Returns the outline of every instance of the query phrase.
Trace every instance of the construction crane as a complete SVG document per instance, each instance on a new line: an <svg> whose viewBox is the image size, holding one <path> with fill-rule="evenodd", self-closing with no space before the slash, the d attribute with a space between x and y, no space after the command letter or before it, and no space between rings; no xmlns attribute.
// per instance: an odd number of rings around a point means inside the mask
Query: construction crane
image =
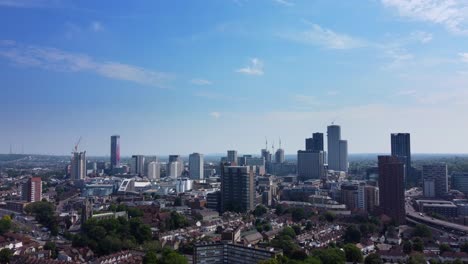
<svg viewBox="0 0 468 264"><path fill-rule="evenodd" d="M77 142L76 142L72 151L72 154L76 152L78 152L78 147L81 141L82 137L80 136Z"/></svg>

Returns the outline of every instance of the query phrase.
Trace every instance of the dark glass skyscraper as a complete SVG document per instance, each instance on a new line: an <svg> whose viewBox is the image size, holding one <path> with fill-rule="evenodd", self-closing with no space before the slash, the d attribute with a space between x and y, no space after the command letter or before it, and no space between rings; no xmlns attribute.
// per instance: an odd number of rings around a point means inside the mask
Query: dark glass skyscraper
<svg viewBox="0 0 468 264"><path fill-rule="evenodd" d="M315 151L315 152L324 151L324 144L323 133L318 133L318 132L312 134L312 138L307 138L306 141L306 150Z"/></svg>
<svg viewBox="0 0 468 264"><path fill-rule="evenodd" d="M391 136L391 155L400 157L405 159L405 186L408 187L409 183L416 184L416 180L411 177L411 158L410 137L410 133L392 133Z"/></svg>
<svg viewBox="0 0 468 264"><path fill-rule="evenodd" d="M112 136L111 137L111 167L113 168L120 167L120 136L118 135L114 135Z"/></svg>
<svg viewBox="0 0 468 264"><path fill-rule="evenodd" d="M221 185L221 197L222 211L247 212L254 209L255 191L255 183L253 170L248 166L222 166Z"/></svg>
<svg viewBox="0 0 468 264"><path fill-rule="evenodd" d="M402 159L396 156L378 156L379 180L379 199L381 212L390 217L399 225L405 223L405 198L404 194L405 190L404 179L405 169L405 165Z"/></svg>

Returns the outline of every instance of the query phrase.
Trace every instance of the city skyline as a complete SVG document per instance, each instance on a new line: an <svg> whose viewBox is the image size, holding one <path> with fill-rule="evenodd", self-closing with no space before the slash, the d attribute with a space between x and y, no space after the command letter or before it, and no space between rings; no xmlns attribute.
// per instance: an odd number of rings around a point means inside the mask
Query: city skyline
<svg viewBox="0 0 468 264"><path fill-rule="evenodd" d="M63 0L25 1L0 1L0 22L8 26L0 30L0 74L4 101L0 107L0 122L5 128L0 139L0 153L9 153L10 145L16 153L67 155L78 137L84 137L80 148L95 156L108 155L108 136L115 134L122 136L122 155L162 153L222 153L231 148L244 153L258 153L266 136L272 141L281 137L286 154L302 149L304 138L317 131L324 133L326 126L334 122L346 129L342 136L348 140L349 153L389 153L388 134L401 132L412 133L412 153L467 153L468 142L460 141L468 130L468 125L457 117L468 115L468 91L464 88L468 83L468 24L467 3L460 1L410 1L406 4L396 0L362 1L358 3L321 1L234 0L194 2L162 1L117 2L110 6L104 3ZM239 124L250 129L239 129Z"/></svg>

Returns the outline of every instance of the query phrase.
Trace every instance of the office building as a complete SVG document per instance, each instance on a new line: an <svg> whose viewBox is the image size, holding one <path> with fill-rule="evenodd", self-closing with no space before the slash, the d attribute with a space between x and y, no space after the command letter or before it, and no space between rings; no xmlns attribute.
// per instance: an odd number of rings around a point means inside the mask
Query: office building
<svg viewBox="0 0 468 264"><path fill-rule="evenodd" d="M404 162L398 156L378 156L379 178L379 199L381 212L390 217L398 224L405 224L405 198L404 194L405 188L404 184L405 166Z"/></svg>
<svg viewBox="0 0 468 264"><path fill-rule="evenodd" d="M305 151L299 149L297 156L297 173L298 177L302 180L315 179L323 179L326 175L324 167L324 155L323 151L319 151L319 152L307 150Z"/></svg>
<svg viewBox="0 0 468 264"><path fill-rule="evenodd" d="M189 155L189 171L190 179L195 180L203 180L204 178L204 158L203 154L197 153L193 153Z"/></svg>
<svg viewBox="0 0 468 264"><path fill-rule="evenodd" d="M227 162L230 162L231 164L235 163L237 164L238 159L238 155L236 150L228 150L227 153Z"/></svg>
<svg viewBox="0 0 468 264"><path fill-rule="evenodd" d="M345 184L341 185L341 203L345 204L348 210L352 211L356 211L358 208L358 186L354 184Z"/></svg>
<svg viewBox="0 0 468 264"><path fill-rule="evenodd" d="M405 163L405 186L408 186L409 183L416 184L416 180L411 178L411 156L410 137L410 133L391 133L391 156L397 156L403 158Z"/></svg>
<svg viewBox="0 0 468 264"><path fill-rule="evenodd" d="M161 166L159 162L157 161L153 161L149 163L148 162L147 172L147 176L149 180L156 180L160 179L161 171Z"/></svg>
<svg viewBox="0 0 468 264"><path fill-rule="evenodd" d="M42 182L40 177L30 177L27 182L22 185L22 200L29 202L37 202L42 200Z"/></svg>
<svg viewBox="0 0 468 264"><path fill-rule="evenodd" d="M221 199L222 211L248 212L254 209L255 187L254 173L250 166L225 166L222 168L221 183Z"/></svg>
<svg viewBox="0 0 468 264"><path fill-rule="evenodd" d="M425 197L435 197L440 198L445 196L448 192L448 179L447 164L434 164L432 165L423 165L422 169L423 187L423 192Z"/></svg>
<svg viewBox="0 0 468 264"><path fill-rule="evenodd" d="M71 166L70 171L72 180L81 180L86 178L86 152L73 152L73 155L71 161Z"/></svg>
<svg viewBox="0 0 468 264"><path fill-rule="evenodd" d="M111 136L111 161L110 159L111 164L111 168L115 168L120 167L120 136L118 135L115 135Z"/></svg>
<svg viewBox="0 0 468 264"><path fill-rule="evenodd" d="M277 150L275 154L275 163L284 163L285 161L285 154L283 149L281 148L277 149Z"/></svg>
<svg viewBox="0 0 468 264"><path fill-rule="evenodd" d="M312 134L312 138L307 138L306 141L306 150L317 151L324 151L324 144L323 133L318 133L318 132Z"/></svg>
<svg viewBox="0 0 468 264"><path fill-rule="evenodd" d="M142 155L133 155L131 161L131 172L132 174L136 174L142 176L144 175L144 171L145 157Z"/></svg>
<svg viewBox="0 0 468 264"><path fill-rule="evenodd" d="M184 163L180 155L170 155L169 158L168 166L167 167L168 175L173 175L170 177L176 178L181 177L182 174L184 170ZM176 167L173 166L172 163L176 163ZM173 169L171 172L171 168L172 168L176 168L175 170Z"/></svg>
<svg viewBox="0 0 468 264"><path fill-rule="evenodd" d="M266 160L264 161L268 164L269 163L271 163L272 159L272 154L266 149L262 149L261 152L261 156Z"/></svg>
<svg viewBox="0 0 468 264"><path fill-rule="evenodd" d="M365 192L365 208L368 213L373 213L375 210L379 205L379 188L375 186L367 185L366 185L364 190Z"/></svg>
<svg viewBox="0 0 468 264"><path fill-rule="evenodd" d="M451 176L452 186L451 184L451 189L457 190L464 193L466 195L468 195L468 173L464 172L454 172Z"/></svg>
<svg viewBox="0 0 468 264"><path fill-rule="evenodd" d="M348 152L347 141L341 139L341 130L340 126L336 125L331 125L327 127L328 157L327 162L328 160L328 169L337 171L341 171L348 172Z"/></svg>
<svg viewBox="0 0 468 264"><path fill-rule="evenodd" d="M218 242L214 243L210 243L196 244L194 247L193 264L227 264L231 263L248 264L256 264L264 260L275 259L278 255L282 255L282 251L276 249L270 248L252 247L245 245L223 242Z"/></svg>

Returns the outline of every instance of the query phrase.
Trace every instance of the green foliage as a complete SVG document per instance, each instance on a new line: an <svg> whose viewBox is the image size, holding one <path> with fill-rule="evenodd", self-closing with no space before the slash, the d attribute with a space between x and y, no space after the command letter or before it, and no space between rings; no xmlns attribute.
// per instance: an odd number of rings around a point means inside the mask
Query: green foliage
<svg viewBox="0 0 468 264"><path fill-rule="evenodd" d="M267 214L267 209L266 207L262 205L258 205L254 210L253 213L256 217L260 217L264 215L266 212Z"/></svg>
<svg viewBox="0 0 468 264"><path fill-rule="evenodd" d="M292 208L291 211L292 220L295 222L298 222L307 217L305 212L303 208Z"/></svg>
<svg viewBox="0 0 468 264"><path fill-rule="evenodd" d="M410 254L412 251L412 243L410 241L406 240L403 243L403 252L406 254Z"/></svg>
<svg viewBox="0 0 468 264"><path fill-rule="evenodd" d="M180 197L176 197L174 201L174 206L182 206L182 199Z"/></svg>
<svg viewBox="0 0 468 264"><path fill-rule="evenodd" d="M309 221L306 223L305 230L310 231L313 227L313 225L311 221Z"/></svg>
<svg viewBox="0 0 468 264"><path fill-rule="evenodd" d="M51 256L53 259L57 258L58 254L58 250L55 243L50 241L49 241L45 243L44 248L46 250L50 250L51 252Z"/></svg>
<svg viewBox="0 0 468 264"><path fill-rule="evenodd" d="M334 213L327 211L324 215L325 220L328 222L334 222L335 218L336 220L336 215Z"/></svg>
<svg viewBox="0 0 468 264"><path fill-rule="evenodd" d="M300 235L302 232L301 227L298 225L293 225L292 227L296 235Z"/></svg>
<svg viewBox="0 0 468 264"><path fill-rule="evenodd" d="M283 205L279 204L277 204L275 208L275 211L276 215L280 216L286 213L286 210Z"/></svg>
<svg viewBox="0 0 468 264"><path fill-rule="evenodd" d="M320 260L322 264L344 264L346 260L345 253L339 249L337 248L328 248L326 249L316 250L312 252L312 255L316 257Z"/></svg>
<svg viewBox="0 0 468 264"><path fill-rule="evenodd" d="M412 241L413 246L413 250L416 251L422 252L424 249L424 243L421 238L417 237Z"/></svg>
<svg viewBox="0 0 468 264"><path fill-rule="evenodd" d="M359 243L361 239L361 234L360 230L357 229L355 225L351 225L349 226L348 226L343 236L344 242L347 243Z"/></svg>
<svg viewBox="0 0 468 264"><path fill-rule="evenodd" d="M413 254L409 259L407 262L409 264L426 264L426 262L425 258L423 254Z"/></svg>
<svg viewBox="0 0 468 264"><path fill-rule="evenodd" d="M468 242L465 242L465 243L461 245L460 250L462 252L468 253Z"/></svg>
<svg viewBox="0 0 468 264"><path fill-rule="evenodd" d="M439 246L440 254L442 254L446 252L452 252L452 248L447 244L440 244Z"/></svg>
<svg viewBox="0 0 468 264"><path fill-rule="evenodd" d="M363 223L359 225L359 229L361 232L363 236L367 236L372 234L376 232L377 230L377 226L375 224L371 223Z"/></svg>
<svg viewBox="0 0 468 264"><path fill-rule="evenodd" d="M9 215L4 215L0 221L0 235L2 235L10 230L12 225L12 221L10 216Z"/></svg>
<svg viewBox="0 0 468 264"><path fill-rule="evenodd" d="M344 249L347 263L348 262L362 262L363 260L363 256L361 250L354 245L355 244L346 244L344 247Z"/></svg>
<svg viewBox="0 0 468 264"><path fill-rule="evenodd" d="M25 212L29 214L33 214L38 222L42 225L46 227L51 231L51 235L54 236L58 234L58 220L55 214L55 207L52 203L45 201L39 201L41 202L36 202L28 204L25 208Z"/></svg>
<svg viewBox="0 0 468 264"><path fill-rule="evenodd" d="M281 248L286 256L290 256L290 254L294 251L299 249L298 245L295 243L293 239L296 235L294 231L291 227L285 227L279 235L277 236L271 241L271 245L276 248Z"/></svg>
<svg viewBox="0 0 468 264"><path fill-rule="evenodd" d="M422 224L417 224L414 229L412 234L413 236L418 237L428 238L432 237L432 233L431 231L426 225Z"/></svg>
<svg viewBox="0 0 468 264"><path fill-rule="evenodd" d="M375 253L370 253L365 259L364 264L382 264L383 262L379 254Z"/></svg>
<svg viewBox="0 0 468 264"><path fill-rule="evenodd" d="M257 219L255 222L255 225L258 232L269 231L273 228L272 227L269 221L265 220L261 220Z"/></svg>
<svg viewBox="0 0 468 264"><path fill-rule="evenodd" d="M176 229L183 228L189 225L188 220L183 215L178 213L174 211L171 211L170 216L168 219L166 219L164 223L162 223L160 227L161 231L175 230Z"/></svg>
<svg viewBox="0 0 468 264"><path fill-rule="evenodd" d="M149 251L145 254L143 262L145 264L158 264L158 259L157 255L155 251Z"/></svg>
<svg viewBox="0 0 468 264"><path fill-rule="evenodd" d="M162 257L160 261L161 264L187 264L188 262L187 258L185 256L181 255L176 252L172 250L164 250L162 254Z"/></svg>
<svg viewBox="0 0 468 264"><path fill-rule="evenodd" d="M280 234L282 236L288 236L292 238L295 238L296 234L294 229L291 227L284 227Z"/></svg>
<svg viewBox="0 0 468 264"><path fill-rule="evenodd" d="M7 248L3 248L5 249L0 250L0 263L3 264L10 263L10 261L13 255L13 251Z"/></svg>

